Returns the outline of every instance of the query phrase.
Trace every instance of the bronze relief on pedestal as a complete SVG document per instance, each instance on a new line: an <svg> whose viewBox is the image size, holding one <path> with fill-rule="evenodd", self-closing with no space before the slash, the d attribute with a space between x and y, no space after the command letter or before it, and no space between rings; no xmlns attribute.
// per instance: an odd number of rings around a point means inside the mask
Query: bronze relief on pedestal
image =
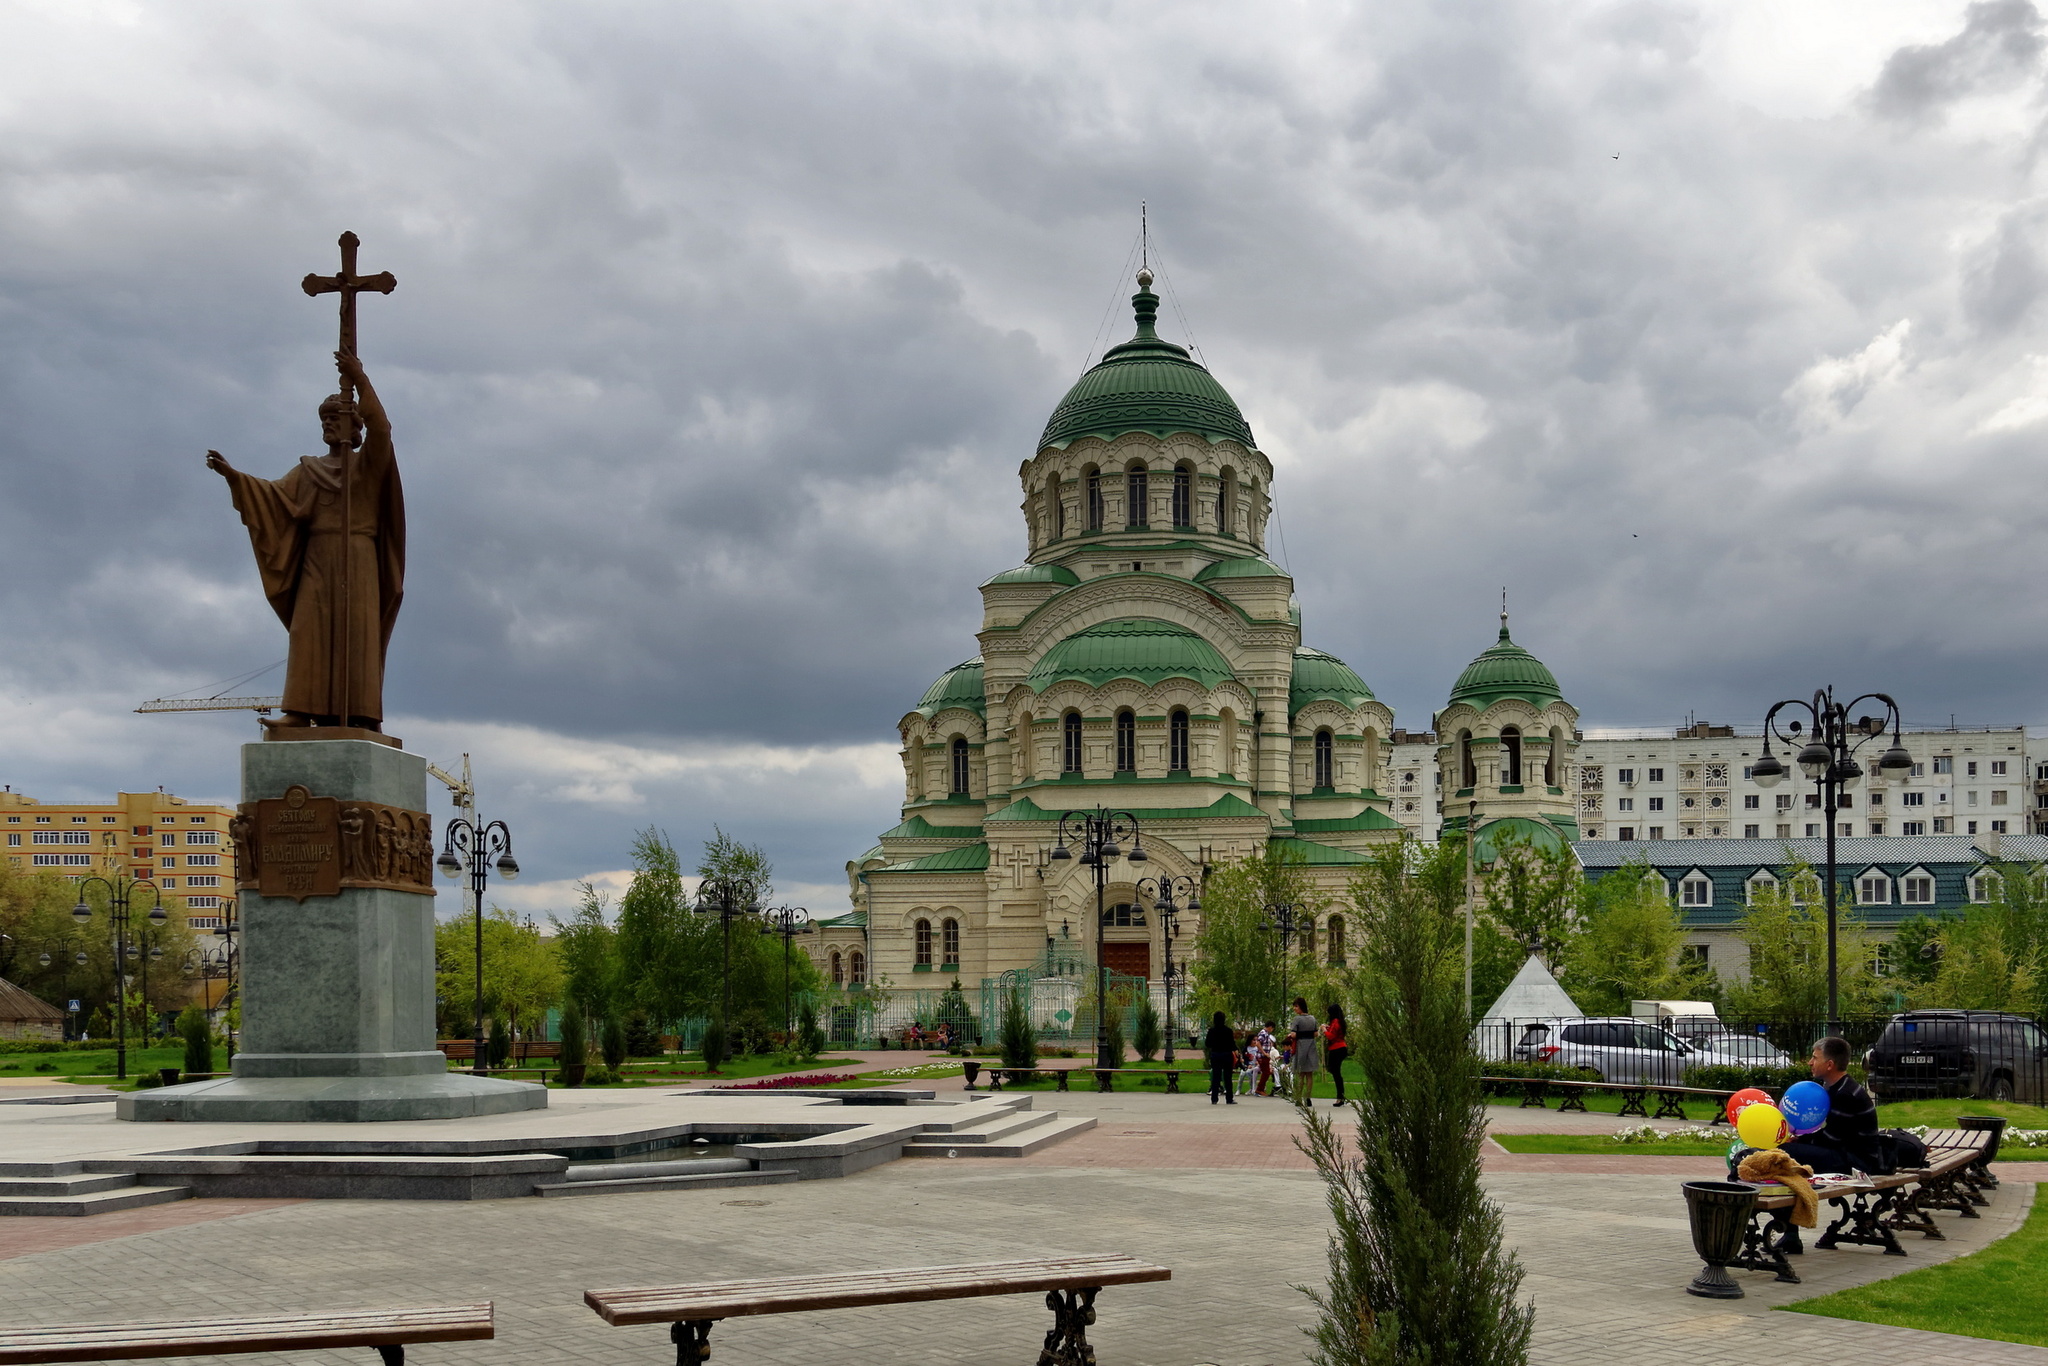
<svg viewBox="0 0 2048 1366"><path fill-rule="evenodd" d="M381 803L313 796L305 787L294 785L283 797L242 804L230 824L230 835L236 846L238 887L269 897L333 896L348 887L386 889L432 896L432 820L426 813Z"/></svg>

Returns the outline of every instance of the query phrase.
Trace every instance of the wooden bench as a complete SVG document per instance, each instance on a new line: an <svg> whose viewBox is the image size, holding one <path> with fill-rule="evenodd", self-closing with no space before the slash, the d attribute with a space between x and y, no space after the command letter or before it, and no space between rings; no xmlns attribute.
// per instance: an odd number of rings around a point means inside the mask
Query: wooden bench
<svg viewBox="0 0 2048 1366"><path fill-rule="evenodd" d="M1587 1092L1602 1091L1619 1094L1623 1101L1618 1117L1666 1118L1687 1119L1682 1105L1689 1098L1725 1103L1731 1092L1666 1084L1489 1076L1482 1076L1482 1082L1498 1085L1518 1085L1524 1090L1520 1108L1547 1108L1547 1093L1552 1087L1561 1091L1558 1112L1586 1112L1584 1097ZM1654 1093L1658 1098L1658 1107L1653 1116L1647 1109L1648 1097ZM1718 1111L1709 1122L1717 1125L1726 1121Z"/></svg>
<svg viewBox="0 0 2048 1366"><path fill-rule="evenodd" d="M1935 1209L1953 1210L1973 1219L1980 1216L1958 1189L1959 1179L1977 1161L1985 1135L1953 1131L1966 1141L1962 1145L1929 1149L1927 1168L1869 1177L1856 1184L1837 1184L1817 1189L1821 1199L1838 1212L1814 1244L1823 1251L1845 1244L1879 1247L1887 1256L1908 1256L1896 1237L1899 1232L1916 1232L1929 1239L1946 1239L1931 1214ZM1780 1186L1761 1186L1740 1256L1730 1265L1774 1272L1779 1281L1799 1283L1786 1257L1804 1252L1791 1216L1795 1201L1791 1193Z"/></svg>
<svg viewBox="0 0 2048 1366"><path fill-rule="evenodd" d="M181 1357L345 1347L375 1347L386 1366L403 1366L405 1345L494 1338L493 1303L483 1302L423 1309L346 1311L318 1315L252 1316L161 1322L73 1325L0 1329L0 1363L49 1363L165 1357Z"/></svg>
<svg viewBox="0 0 2048 1366"><path fill-rule="evenodd" d="M1056 1322L1045 1338L1039 1366L1093 1366L1094 1357L1084 1333L1094 1318L1094 1299L1103 1286L1169 1280L1170 1270L1121 1255L1113 1254L781 1278L707 1282L688 1285L586 1291L584 1301L611 1326L669 1322L679 1366L693 1366L709 1360L709 1331L724 1318L1022 1293L1044 1292Z"/></svg>
<svg viewBox="0 0 2048 1366"><path fill-rule="evenodd" d="M1021 1069L988 1065L987 1069L990 1092L1002 1092L1005 1084L1018 1085L1032 1078L1051 1076L1056 1078L1055 1090L1062 1092L1071 1092L1070 1078L1075 1074L1095 1077L1097 1092L1111 1092L1113 1077L1120 1075L1166 1078L1165 1094L1182 1094L1181 1079L1184 1075L1206 1076L1177 1068L1144 1068L1044 1067ZM967 1090L974 1089L983 1064L971 1062L964 1064Z"/></svg>

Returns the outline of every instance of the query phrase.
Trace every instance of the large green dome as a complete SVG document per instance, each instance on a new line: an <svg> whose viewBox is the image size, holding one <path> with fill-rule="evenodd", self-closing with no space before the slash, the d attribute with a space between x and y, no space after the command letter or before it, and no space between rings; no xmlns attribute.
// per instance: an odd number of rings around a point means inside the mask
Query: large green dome
<svg viewBox="0 0 2048 1366"><path fill-rule="evenodd" d="M1351 709L1374 699L1374 694L1357 673L1339 659L1324 652L1303 646L1295 649L1290 694L1290 716L1311 702L1326 699L1334 700Z"/></svg>
<svg viewBox="0 0 2048 1366"><path fill-rule="evenodd" d="M985 716L984 661L977 656L948 670L924 694L916 709L928 718L948 708L963 707Z"/></svg>
<svg viewBox="0 0 2048 1366"><path fill-rule="evenodd" d="M1562 699L1558 683L1549 669L1532 655L1510 639L1504 613L1498 643L1478 656L1459 677L1449 697L1449 704L1465 703L1481 711L1506 698L1520 698L1541 709Z"/></svg>
<svg viewBox="0 0 2048 1366"><path fill-rule="evenodd" d="M1215 379L1186 349L1157 337L1154 326L1159 297L1149 291L1151 276L1141 271L1139 292L1133 296L1138 331L1132 340L1107 351L1102 360L1078 380L1055 409L1041 437L1038 447L1064 446L1086 435L1108 440L1126 432L1146 431L1161 437L1190 431L1212 439L1231 439L1253 448L1253 435L1234 401Z"/></svg>
<svg viewBox="0 0 2048 1366"><path fill-rule="evenodd" d="M1171 677L1185 677L1211 688L1233 676L1226 659L1207 641L1187 628L1157 620L1124 619L1099 624L1061 640L1042 657L1026 681L1036 693L1069 678L1095 687L1118 678L1131 678L1150 686Z"/></svg>

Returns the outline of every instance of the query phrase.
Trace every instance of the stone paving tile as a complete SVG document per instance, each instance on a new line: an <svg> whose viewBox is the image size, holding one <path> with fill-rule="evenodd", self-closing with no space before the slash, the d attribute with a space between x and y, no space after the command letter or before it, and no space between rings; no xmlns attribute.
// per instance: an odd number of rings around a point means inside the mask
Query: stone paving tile
<svg viewBox="0 0 2048 1366"><path fill-rule="evenodd" d="M0 1219L0 1260L126 1238L137 1234L184 1227L261 1212L301 1202L290 1199L189 1199L177 1202L91 1216L25 1216Z"/></svg>
<svg viewBox="0 0 2048 1366"><path fill-rule="evenodd" d="M1144 1159L1139 1167L1065 1167L1001 1161L901 1162L847 1179L762 1189L463 1203L318 1201L0 1261L0 1304L15 1323L411 1304L494 1298L500 1314L496 1343L431 1345L411 1354L420 1364L582 1362L667 1364L673 1353L660 1327L610 1329L579 1303L583 1288L1107 1250L1127 1252L1174 1268L1172 1282L1105 1290L1095 1339L1103 1366L1292 1366L1305 1360L1311 1305L1289 1286L1322 1279L1327 1221L1321 1186L1310 1173L1282 1170L1171 1170ZM1503 1172L1488 1174L1539 1309L1535 1360L1545 1366L1584 1361L1692 1365L1769 1345L1774 1359L1857 1360L1858 1366L2048 1366L2048 1351L1769 1311L1771 1306L1963 1254L2014 1226L2034 1193L2033 1183L2011 1183L1977 1222L1941 1217L1950 1242L1911 1241L1907 1260L1854 1249L1800 1258L1806 1286L1779 1286L1760 1274L1738 1272L1750 1296L1738 1302L1699 1301L1681 1290L1697 1268L1672 1177ZM725 1363L892 1363L910 1358L945 1366L1011 1364L1035 1350L1049 1318L1033 1297L1008 1297L726 1322L713 1335ZM296 1354L290 1362L362 1366L359 1353ZM135 1276L136 1266L176 1266L176 1276Z"/></svg>

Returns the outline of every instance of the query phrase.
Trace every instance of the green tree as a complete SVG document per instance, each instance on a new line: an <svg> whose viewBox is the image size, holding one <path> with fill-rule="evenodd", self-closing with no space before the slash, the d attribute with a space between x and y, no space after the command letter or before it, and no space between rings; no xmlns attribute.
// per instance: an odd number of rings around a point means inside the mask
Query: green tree
<svg viewBox="0 0 2048 1366"><path fill-rule="evenodd" d="M1133 1044L1140 1059L1146 1062L1153 1061L1163 1043L1160 1017L1147 992L1140 998L1135 1025Z"/></svg>
<svg viewBox="0 0 2048 1366"><path fill-rule="evenodd" d="M1890 942L1890 964L1892 976L1904 984L1909 993L1932 984L1939 968L1940 936L1951 918L1915 914L1899 924Z"/></svg>
<svg viewBox="0 0 2048 1366"><path fill-rule="evenodd" d="M1036 1039L1028 1011L1029 987L1012 987L1004 992L1001 1043L1003 1065L1007 1068L1036 1068Z"/></svg>
<svg viewBox="0 0 2048 1366"><path fill-rule="evenodd" d="M626 1033L623 1019L615 1012L604 1017L600 1033L600 1052L606 1068L615 1072L626 1061L627 1055Z"/></svg>
<svg viewBox="0 0 2048 1366"><path fill-rule="evenodd" d="M1328 1282L1312 1295L1322 1314L1312 1333L1316 1366L1515 1366L1526 1361L1534 1309L1519 1298L1523 1269L1503 1245L1502 1214L1481 1185L1480 1152L1486 1129L1479 1063L1471 1051L1463 998L1462 848L1452 840L1424 853L1404 840L1359 871L1349 894L1361 947L1351 1019L1354 1059L1365 1076L1348 1147L1327 1114L1305 1107L1302 1144L1323 1180L1335 1228L1330 1240Z"/></svg>
<svg viewBox="0 0 2048 1366"><path fill-rule="evenodd" d="M1739 923L1738 934L1748 952L1749 976L1728 986L1726 1000L1736 1015L1821 1022L1828 1016L1827 920L1822 883L1809 866L1795 863L1782 883L1753 885L1749 907ZM1845 1017L1874 1013L1890 998L1890 990L1874 970L1874 941L1853 911L1853 901L1846 886L1839 892L1837 921L1838 1009Z"/></svg>
<svg viewBox="0 0 2048 1366"><path fill-rule="evenodd" d="M562 962L564 998L592 1017L601 1018L620 1007L621 977L616 928L611 923L607 898L588 882L578 882L579 903L566 920L551 915L556 946Z"/></svg>
<svg viewBox="0 0 2048 1366"><path fill-rule="evenodd" d="M1677 966L1678 951L1685 937L1682 919L1660 876L1645 865L1635 864L1615 869L1593 886L1580 932L1570 940L1562 983L1582 1008L1593 1014L1628 1013L1633 1000L1716 996L1718 987L1706 969Z"/></svg>
<svg viewBox="0 0 2048 1366"><path fill-rule="evenodd" d="M1584 873L1570 847L1561 841L1552 848L1537 847L1523 836L1504 837L1496 847L1496 855L1479 876L1479 891L1485 915L1519 947L1519 959L1534 955L1553 967L1561 963L1589 896Z"/></svg>
<svg viewBox="0 0 2048 1366"><path fill-rule="evenodd" d="M694 914L679 856L666 835L650 827L636 835L632 851L634 875L620 903L615 939L621 989L614 1004L621 1010L641 1009L671 1032L685 1017L700 1012L716 997L719 962L717 921Z"/></svg>
<svg viewBox="0 0 2048 1366"><path fill-rule="evenodd" d="M1282 951L1276 935L1265 927L1265 906L1283 902L1295 905L1304 919L1319 910L1317 892L1300 860L1280 846L1270 846L1263 852L1213 868L1202 889L1201 923L1191 967L1196 1009L1201 1015L1220 1009L1237 1021L1272 1020L1283 1007ZM1297 961L1286 978L1305 982L1314 967L1312 954L1304 964L1297 944Z"/></svg>
<svg viewBox="0 0 2048 1366"><path fill-rule="evenodd" d="M572 1001L564 1005L560 1021L559 1040L559 1061L564 1067L587 1065L587 1047L585 1018L581 1006Z"/></svg>
<svg viewBox="0 0 2048 1366"><path fill-rule="evenodd" d="M178 1029L184 1044L183 1070L189 1079L212 1074L213 1060L211 1029L206 1013L198 1004L186 1006L178 1018Z"/></svg>
<svg viewBox="0 0 2048 1366"><path fill-rule="evenodd" d="M503 907L489 906L483 921L483 1000L486 1017L503 1018L512 1030L544 1019L547 1011L562 998L563 967L555 944L542 936L537 926ZM440 922L436 928L437 989L444 1002L445 1019L469 1022L463 1032L473 1029L476 994L475 922L466 916Z"/></svg>

